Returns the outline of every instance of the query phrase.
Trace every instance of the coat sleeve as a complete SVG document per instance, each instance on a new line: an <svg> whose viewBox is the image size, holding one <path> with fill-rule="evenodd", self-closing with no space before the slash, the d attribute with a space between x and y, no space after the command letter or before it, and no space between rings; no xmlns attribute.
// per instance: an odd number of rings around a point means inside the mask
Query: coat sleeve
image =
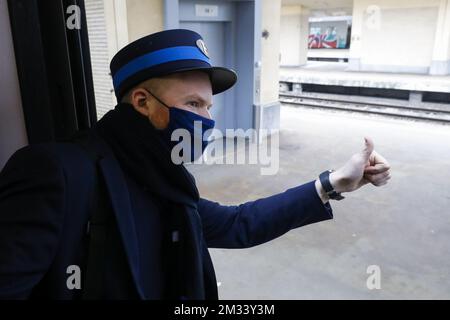
<svg viewBox="0 0 450 320"><path fill-rule="evenodd" d="M0 174L0 299L24 299L29 296L33 288L45 274L55 256L58 246L58 240L62 229L64 212L64 176L62 170L55 160L41 147L32 147L28 146L19 150L11 157Z"/></svg>
<svg viewBox="0 0 450 320"><path fill-rule="evenodd" d="M323 204L315 189L314 180L303 185L289 189L282 193L236 206L225 206L202 198L199 202L198 208L202 221L204 235L209 248L247 248L264 243L280 236L292 229L309 224L333 218L331 205L327 202Z"/></svg>

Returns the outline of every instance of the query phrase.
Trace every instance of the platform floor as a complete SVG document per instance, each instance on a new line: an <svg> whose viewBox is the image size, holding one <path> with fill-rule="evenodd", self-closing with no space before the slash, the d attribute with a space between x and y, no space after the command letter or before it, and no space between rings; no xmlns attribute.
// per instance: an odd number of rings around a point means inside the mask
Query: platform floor
<svg viewBox="0 0 450 320"><path fill-rule="evenodd" d="M287 82L328 85L362 87L373 88L392 89L414 91L439 92L450 92L450 76L436 76L412 74L402 74L348 71L348 63L340 62L331 62L309 61L306 65L299 67L284 67L280 68L280 81Z"/></svg>
<svg viewBox="0 0 450 320"><path fill-rule="evenodd" d="M379 188L367 186L348 195L344 201L332 203L335 219L293 230L273 241L250 249L236 250L211 249L219 283L219 295L224 299L450 299L450 163L450 126L446 125L382 118L366 115L335 113L331 111L301 109L283 106L281 113L280 152L280 170L276 176L261 176L258 166L240 165L228 166L218 165L193 168L202 196L227 204L237 204L283 191L288 188L313 180L323 170L340 166L354 153L362 148L364 135L372 136L375 148L389 160L392 166L392 178L389 184ZM378 265L381 269L381 290L369 290L366 285L368 265Z"/></svg>

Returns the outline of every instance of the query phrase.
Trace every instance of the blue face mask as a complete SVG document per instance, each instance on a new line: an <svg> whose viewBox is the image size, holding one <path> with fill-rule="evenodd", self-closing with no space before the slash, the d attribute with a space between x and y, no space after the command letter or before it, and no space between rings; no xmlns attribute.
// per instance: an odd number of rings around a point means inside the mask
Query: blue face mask
<svg viewBox="0 0 450 320"><path fill-rule="evenodd" d="M192 162L201 157L209 142L208 137L210 132L214 127L216 121L204 117L192 112L175 107L169 107L163 102L149 91L145 89L148 93L169 110L169 122L167 128L161 130L164 142L168 145L171 151L173 150L184 162ZM178 129L182 129L184 130L175 131ZM175 142L171 140L175 138Z"/></svg>

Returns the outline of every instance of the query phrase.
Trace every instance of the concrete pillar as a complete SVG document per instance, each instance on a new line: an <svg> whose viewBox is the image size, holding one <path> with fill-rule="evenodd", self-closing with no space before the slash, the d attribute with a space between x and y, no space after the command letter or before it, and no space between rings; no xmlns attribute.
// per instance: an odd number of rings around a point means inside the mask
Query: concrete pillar
<svg viewBox="0 0 450 320"><path fill-rule="evenodd" d="M307 63L307 62L309 27L309 17L310 13L308 9L300 5L290 5L286 6L282 6L281 9L280 36L280 42L281 46L280 55L280 64L283 66L299 66Z"/></svg>
<svg viewBox="0 0 450 320"><path fill-rule="evenodd" d="M430 75L446 75L450 74L450 0L440 0L438 18L433 50L432 59L430 67Z"/></svg>
<svg viewBox="0 0 450 320"><path fill-rule="evenodd" d="M260 45L260 52L261 62L255 67L260 68L260 89L255 100L254 119L255 128L259 131L257 141L261 142L263 137L277 131L280 125L279 81L280 28L281 8L281 0L262 0L260 4L261 15L260 26L256 25L257 32L261 38ZM271 132L263 131L270 128ZM256 14L259 14L257 9Z"/></svg>
<svg viewBox="0 0 450 320"><path fill-rule="evenodd" d="M361 41L364 18L364 3L358 0L354 0L353 4L352 25L352 31L350 45L348 65L348 70L355 71L360 71L361 61L361 57L362 45Z"/></svg>
<svg viewBox="0 0 450 320"><path fill-rule="evenodd" d="M411 91L409 94L409 106L414 107L420 107L421 103L422 105L422 101L423 93L421 92L415 91Z"/></svg>
<svg viewBox="0 0 450 320"><path fill-rule="evenodd" d="M310 13L309 9L306 8L302 6L301 8L300 17L300 30L299 39L300 43L299 50L299 57L300 65L303 65L307 63L308 44L309 40L309 21Z"/></svg>
<svg viewBox="0 0 450 320"><path fill-rule="evenodd" d="M129 43L128 27L127 22L127 7L126 0L104 0L103 3L104 7L106 30L108 41L108 54L110 59L123 47Z"/></svg>
<svg viewBox="0 0 450 320"><path fill-rule="evenodd" d="M279 61L280 39L280 20L281 0L264 0L262 3L262 14L261 27L262 31L261 48L261 94L260 99L261 104L270 103L278 100L279 76ZM263 33L267 33L264 38Z"/></svg>
<svg viewBox="0 0 450 320"><path fill-rule="evenodd" d="M300 83L294 83L292 86L292 92L296 94L302 94L303 92L302 88L302 84Z"/></svg>

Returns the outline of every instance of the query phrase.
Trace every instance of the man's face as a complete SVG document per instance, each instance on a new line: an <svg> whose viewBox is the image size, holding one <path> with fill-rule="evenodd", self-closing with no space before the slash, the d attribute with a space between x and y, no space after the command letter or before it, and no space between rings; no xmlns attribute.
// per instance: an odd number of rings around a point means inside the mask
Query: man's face
<svg viewBox="0 0 450 320"><path fill-rule="evenodd" d="M206 73L199 71L188 71L146 81L132 91L130 95L130 102L138 112L148 117L156 128L161 129L167 127L169 120L169 114L168 110L144 89L148 90L170 107L175 107L189 111L210 119L211 115L208 110L212 105L212 89L209 77Z"/></svg>

